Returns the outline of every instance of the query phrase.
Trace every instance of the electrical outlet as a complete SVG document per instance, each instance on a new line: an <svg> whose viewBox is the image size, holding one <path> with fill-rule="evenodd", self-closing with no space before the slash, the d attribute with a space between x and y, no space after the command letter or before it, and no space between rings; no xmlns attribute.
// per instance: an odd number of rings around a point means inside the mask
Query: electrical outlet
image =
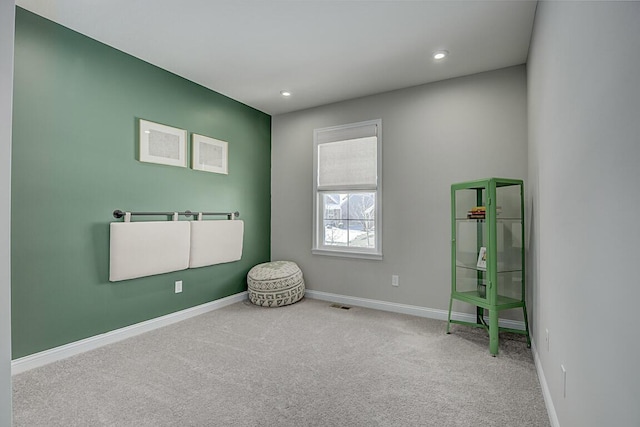
<svg viewBox="0 0 640 427"><path fill-rule="evenodd" d="M549 332L549 330L547 329L545 329L545 336L546 350L549 351L550 349Z"/></svg>
<svg viewBox="0 0 640 427"><path fill-rule="evenodd" d="M175 282L175 293L181 293L182 291L182 284L183 284L181 280Z"/></svg>
<svg viewBox="0 0 640 427"><path fill-rule="evenodd" d="M397 287L399 286L399 276L397 275L392 275L392 286Z"/></svg>
<svg viewBox="0 0 640 427"><path fill-rule="evenodd" d="M567 390L567 379L566 370L564 366L564 365L561 364L562 377L563 389L563 398L566 398Z"/></svg>

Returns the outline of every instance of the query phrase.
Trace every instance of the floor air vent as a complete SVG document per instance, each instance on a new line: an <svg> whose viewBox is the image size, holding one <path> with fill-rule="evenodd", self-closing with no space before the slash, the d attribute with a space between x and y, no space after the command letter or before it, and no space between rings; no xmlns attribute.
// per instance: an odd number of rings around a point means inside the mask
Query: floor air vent
<svg viewBox="0 0 640 427"><path fill-rule="evenodd" d="M333 304L329 307L336 308L347 310L352 309L350 308L352 307L339 304L335 304L335 303Z"/></svg>

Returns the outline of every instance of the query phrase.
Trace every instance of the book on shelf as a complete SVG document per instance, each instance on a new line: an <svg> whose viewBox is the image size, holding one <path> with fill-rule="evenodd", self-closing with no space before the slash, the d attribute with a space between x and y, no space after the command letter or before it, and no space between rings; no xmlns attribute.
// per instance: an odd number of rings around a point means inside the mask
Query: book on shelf
<svg viewBox="0 0 640 427"><path fill-rule="evenodd" d="M487 256L486 252L486 247L481 247L479 253L477 263L477 268L481 270L486 270L486 256Z"/></svg>
<svg viewBox="0 0 640 427"><path fill-rule="evenodd" d="M470 219L485 219L486 215L486 207L484 206L475 206L470 209L467 214L467 218Z"/></svg>
<svg viewBox="0 0 640 427"><path fill-rule="evenodd" d="M486 207L484 206L475 206L470 209L467 214L467 218L470 219L486 219ZM496 215L500 215L502 211L502 207L497 205L496 210Z"/></svg>

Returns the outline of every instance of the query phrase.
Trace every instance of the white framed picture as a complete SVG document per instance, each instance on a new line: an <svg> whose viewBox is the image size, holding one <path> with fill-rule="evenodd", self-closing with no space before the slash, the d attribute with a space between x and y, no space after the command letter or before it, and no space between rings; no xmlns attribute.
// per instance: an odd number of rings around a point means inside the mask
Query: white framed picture
<svg viewBox="0 0 640 427"><path fill-rule="evenodd" d="M141 119L139 119L139 160L142 162L154 163L182 167L187 167L187 131L182 129L172 127L156 123Z"/></svg>
<svg viewBox="0 0 640 427"><path fill-rule="evenodd" d="M228 142L197 134L192 134L192 169L223 174L228 174Z"/></svg>

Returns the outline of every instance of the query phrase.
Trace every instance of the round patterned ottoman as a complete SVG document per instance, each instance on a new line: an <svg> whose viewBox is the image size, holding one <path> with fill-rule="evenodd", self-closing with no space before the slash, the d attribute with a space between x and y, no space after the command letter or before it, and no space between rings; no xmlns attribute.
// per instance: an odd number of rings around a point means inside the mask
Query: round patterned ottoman
<svg viewBox="0 0 640 427"><path fill-rule="evenodd" d="M249 299L254 304L267 307L277 307L292 304L298 301L304 296L305 288L302 272L296 263L289 261L276 261L261 264L254 266L248 273L247 278Z"/></svg>

